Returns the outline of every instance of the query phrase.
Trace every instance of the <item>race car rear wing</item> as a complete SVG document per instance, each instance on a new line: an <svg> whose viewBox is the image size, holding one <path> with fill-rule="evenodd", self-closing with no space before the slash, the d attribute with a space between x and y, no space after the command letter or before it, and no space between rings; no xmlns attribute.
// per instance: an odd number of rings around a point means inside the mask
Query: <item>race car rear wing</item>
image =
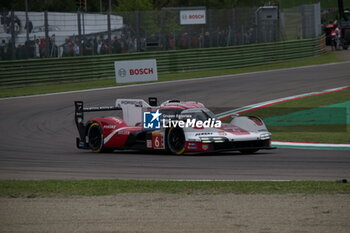
<svg viewBox="0 0 350 233"><path fill-rule="evenodd" d="M84 107L83 102L84 101L75 101L75 121L77 125L84 122L84 112L92 112L105 111L122 110L122 108L114 106L107 106L89 107Z"/></svg>
<svg viewBox="0 0 350 233"><path fill-rule="evenodd" d="M123 108L118 104L116 104L116 106L106 106L88 107L84 107L84 105L83 101L75 101L75 121L79 131L79 125L84 124L84 112L91 112L108 111L119 110L123 110ZM155 97L149 97L149 105L153 107L156 106L157 106L157 98ZM117 102L118 103L118 99Z"/></svg>
<svg viewBox="0 0 350 233"><path fill-rule="evenodd" d="M122 108L113 106L109 106L89 107L84 107L83 101L75 101L75 113L74 117L75 121L79 134L79 138L77 138L77 147L80 148L87 148L86 138L86 126L84 122L84 113L87 112L111 111L116 110L122 110Z"/></svg>

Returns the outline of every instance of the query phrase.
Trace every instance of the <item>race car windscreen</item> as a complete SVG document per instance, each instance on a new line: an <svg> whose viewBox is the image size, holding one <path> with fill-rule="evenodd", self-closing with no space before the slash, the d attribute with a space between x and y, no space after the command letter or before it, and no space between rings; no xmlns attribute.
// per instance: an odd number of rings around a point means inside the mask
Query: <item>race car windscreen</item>
<svg viewBox="0 0 350 233"><path fill-rule="evenodd" d="M215 120L216 118L215 114L208 109L204 108L196 109L188 109L181 112L181 115L180 120L193 119L199 120L201 121L205 121L209 119Z"/></svg>

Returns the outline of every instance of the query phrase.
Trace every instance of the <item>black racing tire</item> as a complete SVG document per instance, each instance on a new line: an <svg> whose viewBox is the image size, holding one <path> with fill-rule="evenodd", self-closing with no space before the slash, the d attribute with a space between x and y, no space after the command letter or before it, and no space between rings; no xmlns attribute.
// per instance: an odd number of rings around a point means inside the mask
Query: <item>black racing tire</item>
<svg viewBox="0 0 350 233"><path fill-rule="evenodd" d="M259 150L257 149L243 149L245 150L240 150L240 153L245 154L253 154Z"/></svg>
<svg viewBox="0 0 350 233"><path fill-rule="evenodd" d="M176 155L180 155L184 154L186 146L186 144L185 135L183 129L179 127L175 127L177 128L170 128L167 133L166 136L166 140L167 150L171 153Z"/></svg>
<svg viewBox="0 0 350 233"><path fill-rule="evenodd" d="M103 132L100 125L98 123L94 122L95 123L92 123L88 129L88 135L87 133L88 139L88 144L90 148L92 151L97 153L104 152L105 150L103 146L104 137L103 136Z"/></svg>

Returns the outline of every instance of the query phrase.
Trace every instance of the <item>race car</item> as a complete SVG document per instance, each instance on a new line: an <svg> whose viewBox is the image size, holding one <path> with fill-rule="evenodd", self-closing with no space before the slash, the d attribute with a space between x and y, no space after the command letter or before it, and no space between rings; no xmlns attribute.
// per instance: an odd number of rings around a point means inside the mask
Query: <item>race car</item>
<svg viewBox="0 0 350 233"><path fill-rule="evenodd" d="M79 132L79 137L76 138L76 144L79 149L89 149L95 152L110 152L116 150L132 149L135 150L161 150L173 154L180 155L186 153L232 151L239 151L244 154L253 153L262 149L274 149L271 145L271 134L267 129L263 121L258 117L233 115L230 123L224 123L216 118L215 114L205 107L202 103L191 101L168 100L158 106L156 97L150 97L148 103L141 99L117 99L114 106L84 107L83 101L75 101L75 122ZM84 122L84 113L98 111L122 111L122 117L115 116L103 117L96 117Z"/></svg>

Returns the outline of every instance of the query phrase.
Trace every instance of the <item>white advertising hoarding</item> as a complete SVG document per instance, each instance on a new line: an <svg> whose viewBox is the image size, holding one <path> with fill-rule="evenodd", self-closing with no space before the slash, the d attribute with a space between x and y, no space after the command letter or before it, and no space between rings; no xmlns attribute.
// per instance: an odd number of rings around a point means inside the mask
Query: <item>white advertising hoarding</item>
<svg viewBox="0 0 350 233"><path fill-rule="evenodd" d="M206 10L183 10L181 11L180 12L180 24L182 25L201 24L206 24Z"/></svg>
<svg viewBox="0 0 350 233"><path fill-rule="evenodd" d="M115 70L116 82L119 83L140 82L143 81L154 81L158 80L156 59L151 59L147 60L140 60L120 61L116 61L114 65L115 65Z"/></svg>

